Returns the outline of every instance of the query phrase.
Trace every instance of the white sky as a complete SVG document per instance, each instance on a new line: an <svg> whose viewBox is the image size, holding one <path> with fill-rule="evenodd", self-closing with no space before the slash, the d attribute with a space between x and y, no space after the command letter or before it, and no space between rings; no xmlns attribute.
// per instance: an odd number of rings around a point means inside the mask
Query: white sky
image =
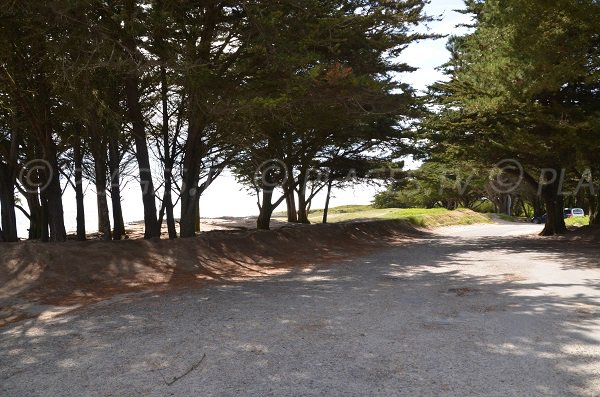
<svg viewBox="0 0 600 397"><path fill-rule="evenodd" d="M248 193L229 172L223 174L213 184L203 196L201 202L201 217L238 216L249 216L258 214L255 195ZM446 38L436 40L428 40L413 44L403 54L401 59L412 66L419 68L416 72L401 76L402 80L411 84L421 91L434 82L445 78L436 68L449 60L449 54L445 48ZM441 34L463 34L465 29L455 29L456 25L469 22L469 18L452 10L463 8L463 0L433 0L426 8L427 15L443 17L441 21L429 24L429 29L422 27L421 30ZM355 186L354 188L333 191L331 206L353 204L369 204L376 193L383 189L367 186ZM124 219L126 223L143 219L143 210L139 185L130 182L122 193L123 199ZM68 232L76 229L76 216L75 197L72 189L67 189L63 199L65 214L65 224ZM97 229L97 209L93 187L89 186L85 199L86 211L86 226L89 233ZM18 218L19 236L27 237L28 221L19 211ZM325 198L322 194L315 198L312 208L323 208ZM176 218L180 208L176 208ZM410 167L410 161L406 165ZM277 210L283 210L284 206Z"/></svg>

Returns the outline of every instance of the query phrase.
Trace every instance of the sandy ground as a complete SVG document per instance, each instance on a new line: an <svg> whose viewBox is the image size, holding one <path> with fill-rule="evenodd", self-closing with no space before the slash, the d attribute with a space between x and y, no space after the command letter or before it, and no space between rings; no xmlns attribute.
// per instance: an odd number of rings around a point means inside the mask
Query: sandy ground
<svg viewBox="0 0 600 397"><path fill-rule="evenodd" d="M248 216L246 217L229 217L207 218L201 218L200 225L201 232L218 231L229 231L236 230L240 231L247 230L256 230L256 216ZM144 235L144 226L143 221L129 222L125 226L127 233L127 238L132 239L141 239ZM292 227L297 225L288 223L286 217L277 216L273 216L271 222L271 229L276 230L285 227ZM168 238L168 229L165 221L161 229L161 238ZM90 238L100 238L100 234L97 233L90 235ZM179 233L179 222L176 220L176 228ZM70 234L74 237L76 232L71 230Z"/></svg>
<svg viewBox="0 0 600 397"><path fill-rule="evenodd" d="M544 240L530 235L540 230L537 226L513 224L441 228L434 237L416 239L348 260L298 267L284 274L236 283L217 283L203 288L123 295L67 314L26 320L0 328L0 396L236 396L240 395L389 396L600 396L600 249L597 245L559 240Z"/></svg>
<svg viewBox="0 0 600 397"><path fill-rule="evenodd" d="M65 313L120 294L150 290L161 291L188 288L198 288L216 283L233 283L285 274L311 263L321 264L344 261L390 245L409 243L413 239L429 235L400 220L380 221L352 222L327 225L292 225L269 231L243 230L218 230L208 231L195 238L172 240L154 240L132 239L115 242L91 240L85 242L71 241L59 244L50 244L33 241L0 245L0 327L10 323L51 313Z"/></svg>

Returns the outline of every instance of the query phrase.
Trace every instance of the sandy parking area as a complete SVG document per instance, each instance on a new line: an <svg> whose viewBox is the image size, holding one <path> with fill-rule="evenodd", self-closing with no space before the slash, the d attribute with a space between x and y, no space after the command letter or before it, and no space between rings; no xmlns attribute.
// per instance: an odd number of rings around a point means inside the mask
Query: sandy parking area
<svg viewBox="0 0 600 397"><path fill-rule="evenodd" d="M391 396L599 396L600 388L600 248L593 244L546 240L528 236L538 230L537 226L515 224L474 226L440 229L432 238L423 238L363 256L324 264L314 263L274 277L167 292L123 295L61 316L26 320L0 328L0 396L225 396L368 395Z"/></svg>

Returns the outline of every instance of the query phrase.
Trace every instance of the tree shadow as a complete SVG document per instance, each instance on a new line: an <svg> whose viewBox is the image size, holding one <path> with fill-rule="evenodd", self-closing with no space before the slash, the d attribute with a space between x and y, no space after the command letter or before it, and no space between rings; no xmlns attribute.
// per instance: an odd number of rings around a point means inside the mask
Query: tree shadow
<svg viewBox="0 0 600 397"><path fill-rule="evenodd" d="M430 237L357 258L293 268L286 272L241 283L215 283L212 287L161 294L150 293L117 302L108 302L46 321L30 320L0 329L0 374L3 392L12 395L52 394L67 386L73 396L86 391L152 395L183 394L192 389L229 395L242 390L247 394L294 392L307 395L322 395L334 389L336 394L363 395L558 395L588 396L599 393L600 320L597 266L598 248L592 245L552 244L532 238L513 237L470 239ZM214 249L247 265L243 249L232 253L227 247L217 245ZM180 376L206 355L202 365L169 387L165 381ZM268 246L271 236L264 234L254 239L253 244ZM187 255L194 252L174 251L168 255ZM295 239L294 233L284 238Z"/></svg>

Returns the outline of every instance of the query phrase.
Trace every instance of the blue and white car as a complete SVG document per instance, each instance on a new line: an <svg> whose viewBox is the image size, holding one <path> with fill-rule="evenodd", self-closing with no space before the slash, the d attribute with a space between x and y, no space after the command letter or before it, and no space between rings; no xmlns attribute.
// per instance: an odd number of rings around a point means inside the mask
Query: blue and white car
<svg viewBox="0 0 600 397"><path fill-rule="evenodd" d="M584 217L585 215L585 211L581 208L565 208L564 212L564 216L565 218L578 217Z"/></svg>

